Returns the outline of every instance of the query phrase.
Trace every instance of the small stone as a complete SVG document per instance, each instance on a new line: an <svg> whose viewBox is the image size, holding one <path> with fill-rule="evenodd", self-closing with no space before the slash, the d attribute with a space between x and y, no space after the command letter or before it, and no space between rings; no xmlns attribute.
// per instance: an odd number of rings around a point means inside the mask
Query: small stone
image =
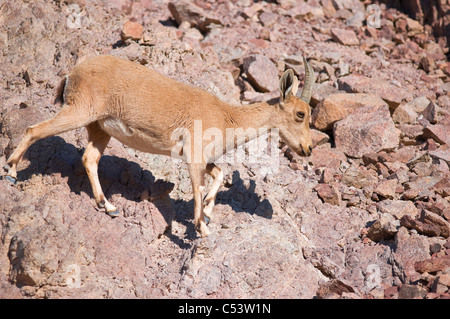
<svg viewBox="0 0 450 319"><path fill-rule="evenodd" d="M399 287L397 286L390 286L392 287L387 287L384 291L384 295L385 299L397 299L398 297L398 293Z"/></svg>
<svg viewBox="0 0 450 319"><path fill-rule="evenodd" d="M396 179L391 179L393 180L387 180L383 181L375 188L374 193L375 193L385 198L392 199L394 198L396 191L397 184L398 184Z"/></svg>
<svg viewBox="0 0 450 319"><path fill-rule="evenodd" d="M333 28L331 30L331 35L334 41L335 41L343 45L350 46L355 46L359 45L359 41L354 31L350 29L349 30L345 29Z"/></svg>
<svg viewBox="0 0 450 319"><path fill-rule="evenodd" d="M333 2L332 0L323 0L319 1L321 2L322 9L325 16L325 17L329 18L333 17L336 12L336 8L334 7Z"/></svg>
<svg viewBox="0 0 450 319"><path fill-rule="evenodd" d="M325 133L318 130L312 129L310 130L311 134L311 138L313 143L313 147L319 146L324 144L328 142L330 139L330 137Z"/></svg>
<svg viewBox="0 0 450 319"><path fill-rule="evenodd" d="M250 6L245 8L242 12L243 17L247 19L251 18L257 14L257 12L261 11L263 8L264 7L260 4L262 3L255 3Z"/></svg>
<svg viewBox="0 0 450 319"><path fill-rule="evenodd" d="M392 116L392 118L395 123L404 124L409 124L414 123L418 115L410 106L407 102L406 104L400 104L395 110Z"/></svg>
<svg viewBox="0 0 450 319"><path fill-rule="evenodd" d="M316 293L317 297L317 298L322 299L337 298L341 296L345 293L354 293L357 291L352 286L350 283L340 279L333 279L320 285Z"/></svg>
<svg viewBox="0 0 450 319"><path fill-rule="evenodd" d="M319 182L324 184L328 184L334 181L334 172L333 170L328 168L324 168L321 174L321 178Z"/></svg>
<svg viewBox="0 0 450 319"><path fill-rule="evenodd" d="M433 186L433 190L438 194L443 197L445 197L450 196L450 178L448 177L446 177L442 179L434 185Z"/></svg>
<svg viewBox="0 0 450 319"><path fill-rule="evenodd" d="M409 285L405 284L400 287L398 297L400 299L423 299L425 296L427 292L423 287L416 285Z"/></svg>
<svg viewBox="0 0 450 319"><path fill-rule="evenodd" d="M121 36L122 41L124 42L129 39L134 40L139 40L142 38L143 34L143 26L139 23L131 21L126 21L122 29Z"/></svg>
<svg viewBox="0 0 450 319"><path fill-rule="evenodd" d="M264 12L259 15L259 19L263 26L267 28L269 28L273 25L274 25L278 18L278 15L272 12Z"/></svg>
<svg viewBox="0 0 450 319"><path fill-rule="evenodd" d="M440 230L440 235L446 238L450 237L450 223L448 222L442 217L436 214L431 212L424 209L423 211L422 209L422 214L420 219L425 223L438 227Z"/></svg>
<svg viewBox="0 0 450 319"><path fill-rule="evenodd" d="M408 36L423 32L423 27L419 22L408 17L406 19L406 24L408 32Z"/></svg>
<svg viewBox="0 0 450 319"><path fill-rule="evenodd" d="M394 218L390 215L386 215L376 221L369 227L367 235L370 239L376 242L383 240L388 240L393 239L397 232L397 228L394 223Z"/></svg>
<svg viewBox="0 0 450 319"><path fill-rule="evenodd" d="M448 287L450 287L450 273L445 273L447 274L441 274L439 277L439 283L444 285Z"/></svg>
<svg viewBox="0 0 450 319"><path fill-rule="evenodd" d="M326 83L320 83L316 84L312 93L310 105L314 107L323 100L327 97L333 94L338 93L338 89L335 87ZM297 93L297 96L300 97L301 93L300 89Z"/></svg>
<svg viewBox="0 0 450 319"><path fill-rule="evenodd" d="M414 267L416 271L422 273L426 272L430 273L434 272L441 271L449 267L450 267L450 255L428 259L414 263Z"/></svg>
<svg viewBox="0 0 450 319"><path fill-rule="evenodd" d="M317 192L319 196L323 201L332 205L340 206L341 202L341 195L339 191L338 191L336 187L326 184L317 184L315 188L314 188Z"/></svg>
<svg viewBox="0 0 450 319"><path fill-rule="evenodd" d="M432 237L439 236L440 234L440 228L434 225L427 224L417 220L415 220L408 215L404 215L400 220L400 225L410 229L414 229L421 234Z"/></svg>
<svg viewBox="0 0 450 319"><path fill-rule="evenodd" d="M433 102L429 102L428 106L419 114L422 116L426 119L432 124L436 124L437 122L437 110L435 105Z"/></svg>
<svg viewBox="0 0 450 319"><path fill-rule="evenodd" d="M359 189L367 187L373 187L378 181L377 174L374 170L365 168L361 166L356 168L353 166L346 170L342 178L342 182L346 185L350 187L360 188Z"/></svg>
<svg viewBox="0 0 450 319"><path fill-rule="evenodd" d="M450 124L445 125L443 124L437 124L433 125L428 125L423 129L423 133L424 137L428 138L432 138L436 141L441 144L445 144L450 145Z"/></svg>
<svg viewBox="0 0 450 319"><path fill-rule="evenodd" d="M432 158L442 160L446 162L450 165L450 145L444 145L439 148L433 151L430 151L428 152L429 154Z"/></svg>
<svg viewBox="0 0 450 319"><path fill-rule="evenodd" d="M407 200L391 200L387 199L389 200L384 200L378 203L377 206L380 211L391 215L400 220L405 214L411 217L419 217L419 211L415 205L411 201Z"/></svg>
<svg viewBox="0 0 450 319"><path fill-rule="evenodd" d="M297 4L288 12L288 14L301 21L306 21L323 18L324 17L324 13L321 6L312 6L304 2L298 2L297 0Z"/></svg>
<svg viewBox="0 0 450 319"><path fill-rule="evenodd" d="M342 163L347 161L345 154L341 151L333 148L333 149L328 146L328 144L325 144L318 147L313 148L311 156L309 158L310 163L316 168L319 167L326 167L338 170Z"/></svg>
<svg viewBox="0 0 450 319"><path fill-rule="evenodd" d="M168 3L168 8L173 17L176 21L179 26L185 21L189 22L191 26L199 29L203 33L207 33L208 29L211 24L221 25L222 23L220 20L213 16L211 16L204 10L200 7L196 5L192 2L187 0L180 0L172 2Z"/></svg>
<svg viewBox="0 0 450 319"><path fill-rule="evenodd" d="M395 20L395 28L397 33L406 33L407 27L407 23L406 19L402 18Z"/></svg>
<svg viewBox="0 0 450 319"><path fill-rule="evenodd" d="M440 252L442 248L441 244L438 243L434 243L430 245L430 254L434 254Z"/></svg>
<svg viewBox="0 0 450 319"><path fill-rule="evenodd" d="M420 62L420 66L428 73L435 69L436 67L434 59L429 55L425 54L425 55L421 57Z"/></svg>

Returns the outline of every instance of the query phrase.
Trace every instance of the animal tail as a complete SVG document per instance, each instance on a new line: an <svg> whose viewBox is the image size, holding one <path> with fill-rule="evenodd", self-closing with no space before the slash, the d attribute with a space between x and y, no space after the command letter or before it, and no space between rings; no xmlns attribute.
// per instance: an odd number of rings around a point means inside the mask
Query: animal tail
<svg viewBox="0 0 450 319"><path fill-rule="evenodd" d="M56 104L63 104L64 102L64 92L67 81L67 76L62 79L61 80L57 87L56 92L56 94L54 102Z"/></svg>

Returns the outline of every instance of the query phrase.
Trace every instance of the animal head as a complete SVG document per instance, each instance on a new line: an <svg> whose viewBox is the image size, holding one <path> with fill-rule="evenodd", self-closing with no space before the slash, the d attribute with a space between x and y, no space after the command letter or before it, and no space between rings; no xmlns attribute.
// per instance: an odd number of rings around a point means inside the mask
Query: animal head
<svg viewBox="0 0 450 319"><path fill-rule="evenodd" d="M303 57L305 68L305 84L300 98L296 96L299 82L292 69L286 70L280 79L279 87L280 89L280 100L278 104L279 112L279 130L280 136L289 147L299 155L310 156L312 148L312 142L310 130L310 124L311 110L309 103L311 98L312 88L314 81L314 73L312 68Z"/></svg>

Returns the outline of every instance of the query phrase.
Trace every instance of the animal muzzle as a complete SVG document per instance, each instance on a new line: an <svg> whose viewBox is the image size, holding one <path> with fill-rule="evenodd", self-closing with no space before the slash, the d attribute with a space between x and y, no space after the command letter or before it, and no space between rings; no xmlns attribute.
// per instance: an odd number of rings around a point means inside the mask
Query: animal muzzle
<svg viewBox="0 0 450 319"><path fill-rule="evenodd" d="M300 144L298 150L297 149L297 154L301 156L310 156L312 151L312 146L310 145L305 145Z"/></svg>

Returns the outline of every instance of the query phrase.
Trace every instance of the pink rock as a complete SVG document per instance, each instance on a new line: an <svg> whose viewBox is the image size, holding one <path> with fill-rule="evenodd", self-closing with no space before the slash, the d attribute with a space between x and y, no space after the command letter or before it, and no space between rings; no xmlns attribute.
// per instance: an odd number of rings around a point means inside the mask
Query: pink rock
<svg viewBox="0 0 450 319"><path fill-rule="evenodd" d="M334 187L330 185L326 184L317 184L314 189L316 190L319 196L323 201L332 205L340 206L341 202L341 193Z"/></svg>
<svg viewBox="0 0 450 319"><path fill-rule="evenodd" d="M264 12L259 15L259 19L261 23L262 23L264 27L269 28L277 22L278 16L276 13L270 12Z"/></svg>
<svg viewBox="0 0 450 319"><path fill-rule="evenodd" d="M214 16L210 14L210 11L206 11L192 2L185 0L177 0L179 1L170 2L168 5L169 10L173 17L176 21L178 25L185 21L189 22L192 27L198 28L201 32L206 33L210 24L222 24L221 21Z"/></svg>
<svg viewBox="0 0 450 319"><path fill-rule="evenodd" d="M331 35L334 41L335 41L343 45L352 46L354 46L359 45L359 41L354 31L349 29L349 30L345 29L333 28L331 30Z"/></svg>
<svg viewBox="0 0 450 319"><path fill-rule="evenodd" d="M425 223L433 226L438 228L440 231L440 236L444 236L442 237L447 238L450 236L450 223L448 222L442 217L437 214L434 213L423 209L422 212L420 219Z"/></svg>
<svg viewBox="0 0 450 319"><path fill-rule="evenodd" d="M126 21L122 29L121 35L122 41L124 41L128 39L137 40L141 39L143 34L143 26L139 23L131 21Z"/></svg>
<svg viewBox="0 0 450 319"><path fill-rule="evenodd" d="M313 129L310 130L313 144L313 147L318 146L319 146L328 142L330 138L327 134L317 130Z"/></svg>
<svg viewBox="0 0 450 319"><path fill-rule="evenodd" d="M418 262L417 261L414 265L416 270L417 271L421 273L426 272L434 272L442 270L446 268L450 267L450 256L442 256L444 257L440 257L428 259Z"/></svg>
<svg viewBox="0 0 450 319"><path fill-rule="evenodd" d="M244 58L244 70L246 73L250 82L255 88L257 90L261 92L270 92L278 89L279 81L278 76L278 72L277 68L273 62L267 57L262 55L254 55Z"/></svg>
<svg viewBox="0 0 450 319"><path fill-rule="evenodd" d="M334 123L344 118L358 108L365 105L384 106L388 105L379 97L373 94L357 93L337 93L328 96L319 103L314 109L312 116L312 123L318 130L327 130L332 129Z"/></svg>
<svg viewBox="0 0 450 319"><path fill-rule="evenodd" d="M441 124L437 124L435 125L427 125L423 130L423 134L425 137L434 139L437 142L441 144L445 144L450 145L450 124L445 125Z"/></svg>
<svg viewBox="0 0 450 319"><path fill-rule="evenodd" d="M352 75L345 76L338 79L338 83L339 89L351 93L372 93L379 96L388 103L390 108L394 109L403 101L408 100L412 100L412 93L404 88L398 87L389 83L382 79L376 78L369 78L363 75L355 74L350 74Z"/></svg>
<svg viewBox="0 0 450 319"><path fill-rule="evenodd" d="M365 106L358 109L344 119L336 123L334 127L334 132L336 147L344 152L348 156L359 158L367 153L376 152L387 149L392 149L398 146L399 142L399 133L391 119L389 111L387 107L377 106Z"/></svg>
<svg viewBox="0 0 450 319"><path fill-rule="evenodd" d="M374 192L379 195L385 198L391 199L394 198L396 191L397 184L397 180L395 179L390 179L392 180L387 180L383 181L375 188Z"/></svg>
<svg viewBox="0 0 450 319"><path fill-rule="evenodd" d="M342 162L346 162L346 157L342 151L336 149L332 149L326 145L314 148L310 157L310 161L314 167L326 167L331 168L338 169Z"/></svg>
<svg viewBox="0 0 450 319"><path fill-rule="evenodd" d="M433 151L429 151L430 156L437 159L443 160L450 164L450 146L446 145L444 145L442 146L436 150Z"/></svg>
<svg viewBox="0 0 450 319"><path fill-rule="evenodd" d="M255 15L260 11L264 8L263 7L261 4L262 3L254 3L254 4L250 6L245 8L242 13L245 18L251 18Z"/></svg>

